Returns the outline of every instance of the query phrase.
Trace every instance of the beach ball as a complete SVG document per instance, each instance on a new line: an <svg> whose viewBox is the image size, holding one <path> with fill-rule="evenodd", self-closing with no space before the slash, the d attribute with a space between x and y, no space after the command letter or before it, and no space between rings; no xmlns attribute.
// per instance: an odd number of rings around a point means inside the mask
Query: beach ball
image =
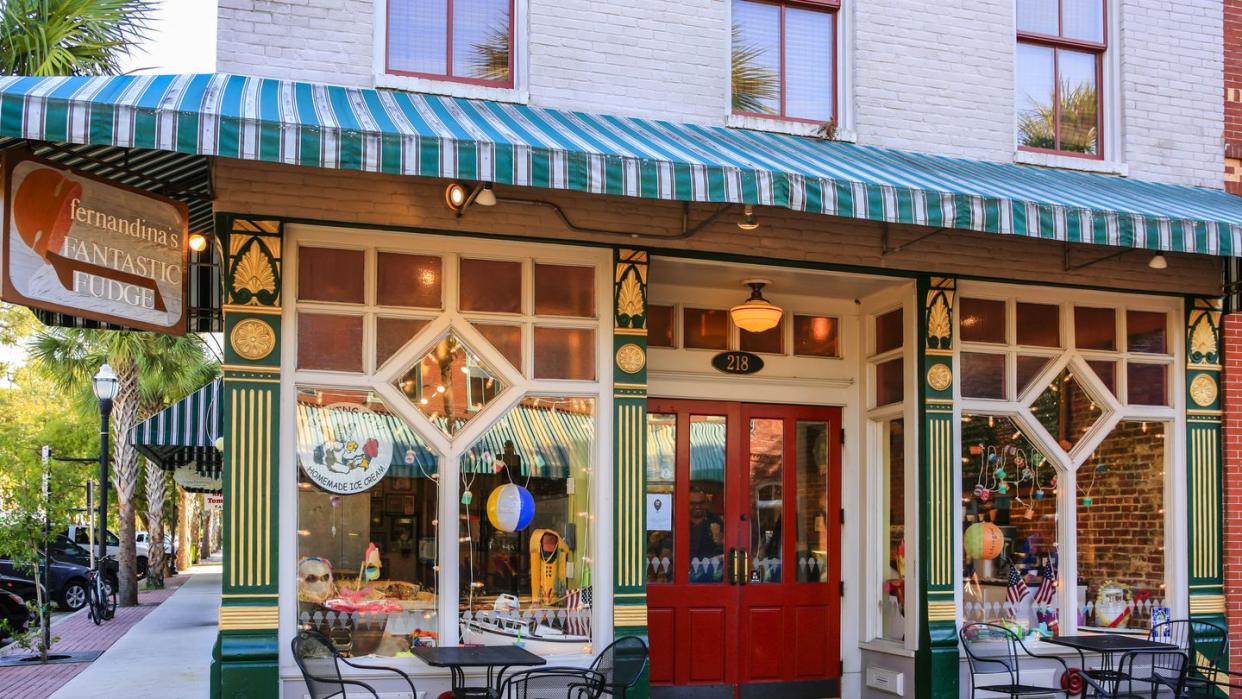
<svg viewBox="0 0 1242 699"><path fill-rule="evenodd" d="M989 522L977 522L967 529L964 536L964 546L966 553L976 560L989 560L994 559L1001 554L1004 542L1004 536L999 527Z"/></svg>
<svg viewBox="0 0 1242 699"><path fill-rule="evenodd" d="M533 497L526 488L512 484L507 484L493 490L488 498L486 508L489 520L496 529L506 532L515 532L526 528L532 521L535 509Z"/></svg>

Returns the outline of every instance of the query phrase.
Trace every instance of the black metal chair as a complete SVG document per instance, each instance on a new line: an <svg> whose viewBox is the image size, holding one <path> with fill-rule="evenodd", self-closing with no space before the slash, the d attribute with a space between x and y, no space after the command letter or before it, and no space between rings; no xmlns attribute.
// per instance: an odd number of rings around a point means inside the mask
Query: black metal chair
<svg viewBox="0 0 1242 699"><path fill-rule="evenodd" d="M342 678L340 664L361 669L390 672L400 676L410 688L411 696L418 696L414 685L406 673L394 668L371 665L360 665L352 663L338 652L328 638L314 630L300 630L291 642L292 652L312 699L328 699L332 697L346 697L346 686L362 688L378 699L380 694L366 682Z"/></svg>
<svg viewBox="0 0 1242 699"><path fill-rule="evenodd" d="M1185 682L1189 666L1188 656L1181 651L1137 650L1123 653L1109 678L1100 678L1084 673L1083 680L1094 696L1109 699L1143 699L1148 696L1154 699L1158 696L1161 686L1167 687L1172 693L1171 697L1185 697ZM1136 683L1142 686L1136 689Z"/></svg>
<svg viewBox="0 0 1242 699"><path fill-rule="evenodd" d="M1012 699L1030 695L1067 694L1063 689L1023 683L1021 658L1028 658L1048 660L1060 664L1063 676L1069 673L1069 667L1061 657L1035 654L1028 650L1020 638L1011 630L1003 626L985 623L971 623L963 626L959 632L962 647L966 652L970 667L972 699L981 691L1004 695ZM1008 675L1008 682L998 681L980 685L976 678L980 675L999 675L1003 673ZM977 644L987 644L989 653L982 654Z"/></svg>
<svg viewBox="0 0 1242 699"><path fill-rule="evenodd" d="M605 676L604 695L626 697L628 691L637 684L648 665L649 659L648 645L640 638L635 636L625 636L616 640L604 649L591 665L591 669Z"/></svg>
<svg viewBox="0 0 1242 699"><path fill-rule="evenodd" d="M1216 624L1195 620L1174 620L1156 625L1149 633L1150 640L1168 643L1178 646L1185 655L1188 665L1185 675L1183 693L1178 696L1199 697L1220 697L1218 690L1226 692L1231 688L1238 688L1231 683L1230 674L1221 668L1222 661L1228 658L1228 632ZM1153 662L1152 675L1148 678L1152 683L1168 687L1172 685L1165 678L1173 669L1157 658Z"/></svg>
<svg viewBox="0 0 1242 699"><path fill-rule="evenodd" d="M586 669L563 667L542 667L515 673L506 678L500 688L498 696L504 699L597 699L603 694L606 678L601 673Z"/></svg>

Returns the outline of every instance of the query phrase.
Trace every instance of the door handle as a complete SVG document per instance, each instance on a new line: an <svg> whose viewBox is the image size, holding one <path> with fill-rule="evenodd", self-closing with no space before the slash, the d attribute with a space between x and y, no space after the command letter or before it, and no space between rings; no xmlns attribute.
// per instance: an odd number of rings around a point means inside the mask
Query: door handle
<svg viewBox="0 0 1242 699"><path fill-rule="evenodd" d="M728 555L729 572L728 581L729 585L746 585L749 574L749 557L745 549L731 548Z"/></svg>

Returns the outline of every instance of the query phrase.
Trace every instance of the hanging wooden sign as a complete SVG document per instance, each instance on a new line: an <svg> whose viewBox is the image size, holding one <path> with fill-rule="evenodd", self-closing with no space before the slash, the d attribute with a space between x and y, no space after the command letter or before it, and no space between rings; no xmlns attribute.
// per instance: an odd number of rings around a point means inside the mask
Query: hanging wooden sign
<svg viewBox="0 0 1242 699"><path fill-rule="evenodd" d="M765 361L759 356L750 352L734 351L718 353L712 359L712 366L719 371L729 374L745 375L754 374L763 369Z"/></svg>
<svg viewBox="0 0 1242 699"><path fill-rule="evenodd" d="M101 321L125 327L171 334L186 332L186 299L188 211L184 204L41 160L26 152L10 152L4 159L4 185L2 299L9 302Z"/></svg>

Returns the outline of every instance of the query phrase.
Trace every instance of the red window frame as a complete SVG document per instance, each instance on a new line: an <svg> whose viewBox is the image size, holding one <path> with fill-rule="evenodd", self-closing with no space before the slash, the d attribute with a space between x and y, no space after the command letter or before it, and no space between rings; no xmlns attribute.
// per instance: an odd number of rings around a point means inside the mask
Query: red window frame
<svg viewBox="0 0 1242 699"><path fill-rule="evenodd" d="M1109 44L1108 17L1108 0L1101 0L1101 30L1102 40L1098 42L1064 37L1065 0L1057 0L1058 19L1057 36L1016 30L1017 44L1033 44L1053 49L1053 84L1054 140L1058 147L1050 149L1019 145L1019 150L1097 160L1104 160L1105 126L1103 96L1104 89L1103 58ZM1096 109L1097 126L1096 153L1083 153L1059 149L1061 138L1060 66L1059 62L1061 50L1093 54L1095 61Z"/></svg>
<svg viewBox="0 0 1242 699"><path fill-rule="evenodd" d="M820 11L830 15L832 19L831 88L831 112L828 120L837 120L838 108L838 53L840 0L746 0L744 1L778 6L780 10L779 33L779 113L771 114L759 112L733 111L734 115L784 121L819 124L825 123L818 119L791 117L786 114L786 71L785 10L790 7L795 7Z"/></svg>
<svg viewBox="0 0 1242 699"><path fill-rule="evenodd" d="M494 80L464 77L453 75L453 20L454 0L437 0L446 4L446 55L445 74L398 70L391 67L391 42L393 30L392 11L395 0L386 0L385 33L385 70L387 74L466 84L505 88L513 88L514 84L516 44L515 18L516 0L508 0L509 28L509 59L507 80Z"/></svg>

